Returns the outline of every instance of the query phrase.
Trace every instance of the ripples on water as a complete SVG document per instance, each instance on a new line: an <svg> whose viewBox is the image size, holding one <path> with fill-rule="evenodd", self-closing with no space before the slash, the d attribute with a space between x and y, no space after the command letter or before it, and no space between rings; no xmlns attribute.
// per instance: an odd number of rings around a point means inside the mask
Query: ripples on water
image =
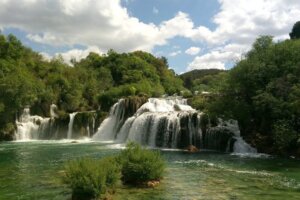
<svg viewBox="0 0 300 200"><path fill-rule="evenodd" d="M167 168L164 180L158 188L152 189L133 188L122 186L119 188L113 199L126 199L130 200L139 199L149 199L153 200L158 199L208 199L212 200L225 199L230 199L234 200L239 199L273 199L277 200L288 199L300 199L300 161L298 160L276 158L263 154L227 154L205 151L194 154L190 154L181 150L162 149L162 155L167 159ZM70 140L63 140L61 141L40 141L20 142L0 143L0 199L66 199L70 198L70 190L63 185L60 178L62 174L63 164L70 159L74 159L84 156L88 156L97 158L118 153L125 145L115 144L111 141L104 143L95 142L88 140L82 140L78 141Z"/></svg>

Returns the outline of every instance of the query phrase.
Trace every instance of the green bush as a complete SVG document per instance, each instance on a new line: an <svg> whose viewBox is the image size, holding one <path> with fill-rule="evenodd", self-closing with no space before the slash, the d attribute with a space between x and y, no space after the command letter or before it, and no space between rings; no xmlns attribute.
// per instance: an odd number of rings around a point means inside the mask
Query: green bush
<svg viewBox="0 0 300 200"><path fill-rule="evenodd" d="M121 172L122 174L122 179L123 183L136 185L146 183L144 182L155 180L160 180L162 177L165 168L165 164L163 159L158 151L153 151L142 148L141 146L135 143L129 143L126 147L126 149L121 152L118 158L122 166Z"/></svg>
<svg viewBox="0 0 300 200"><path fill-rule="evenodd" d="M104 196L109 192L113 192L120 178L120 167L113 156L99 160L95 160L90 158L85 158L73 161L68 162L65 167L65 175L63 180L72 190L72 195L77 198L84 197L85 199L100 198Z"/></svg>
<svg viewBox="0 0 300 200"><path fill-rule="evenodd" d="M290 148L297 148L295 147L297 144L297 132L290 127L292 127L287 120L279 120L273 127L273 137L275 145L278 149L279 154L280 153L284 153L284 151L286 151Z"/></svg>

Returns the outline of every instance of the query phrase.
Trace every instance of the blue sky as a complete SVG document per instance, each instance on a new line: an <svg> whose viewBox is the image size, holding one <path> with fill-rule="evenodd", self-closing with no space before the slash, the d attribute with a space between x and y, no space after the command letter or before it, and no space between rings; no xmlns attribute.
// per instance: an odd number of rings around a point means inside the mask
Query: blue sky
<svg viewBox="0 0 300 200"><path fill-rule="evenodd" d="M161 21L165 21L172 18L180 11L186 13L188 13L191 18L196 26L203 25L211 29L215 29L215 25L212 21L212 17L218 12L219 8L219 4L217 0L185 0L184 2L181 0L133 0L131 1L129 0L127 4L124 0L123 5L128 9L130 14L138 18L142 21L146 23L153 23L159 25ZM195 44L191 40L180 37L176 37L168 41L167 45L162 46L158 46L154 48L153 53L159 56L164 56L168 58L169 64L174 70L178 73L184 72L186 68L188 63L192 62L193 58L194 57L183 52L192 46L196 46L202 49L204 53L205 45L199 43ZM182 51L175 56L171 56L170 54L180 51Z"/></svg>
<svg viewBox="0 0 300 200"><path fill-rule="evenodd" d="M61 53L67 63L71 58L82 59L92 51L102 54L111 48L119 52L128 52L136 50L142 50L150 52L157 56L164 56L168 58L170 67L179 73L195 69L204 69L211 68L228 69L241 59L243 54L250 49L253 42L259 35L273 35L276 40L282 40L287 38L293 24L300 19L300 3L296 0L285 1L281 0L149 0L53 0L0 0L0 28L4 34L14 33L26 45L39 52L49 59Z"/></svg>

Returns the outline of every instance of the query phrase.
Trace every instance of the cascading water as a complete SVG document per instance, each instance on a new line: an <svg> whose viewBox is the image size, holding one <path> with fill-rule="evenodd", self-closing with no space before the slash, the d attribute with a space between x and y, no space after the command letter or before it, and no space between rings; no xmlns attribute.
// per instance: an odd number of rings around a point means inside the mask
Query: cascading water
<svg viewBox="0 0 300 200"><path fill-rule="evenodd" d="M43 118L39 116L31 116L30 114L30 110L29 108L25 108L23 111L22 115L20 117L16 122L17 127L16 136L16 140L28 140L37 139L39 138L39 134L44 131L46 127L49 126L50 120L50 118Z"/></svg>
<svg viewBox="0 0 300 200"><path fill-rule="evenodd" d="M116 104L114 104L110 111L109 117L104 120L101 124L96 133L93 137L93 139L98 140L114 140L119 129L123 124L126 119L125 118L125 107L124 105L125 101L124 99L120 99Z"/></svg>
<svg viewBox="0 0 300 200"><path fill-rule="evenodd" d="M167 99L150 98L147 103L143 104L132 117L124 120L124 108L122 105L124 100L121 100L112 107L110 115L101 125L97 133L95 134L94 139L103 140L107 139L112 140L117 140L118 142L135 141L145 145L160 147L179 148L177 147L183 148L191 143L191 144L199 146L201 138L200 119L201 113L199 113L191 107L187 105L186 100L181 98L165 98Z"/></svg>
<svg viewBox="0 0 300 200"><path fill-rule="evenodd" d="M221 120L217 127L205 127L205 130L202 134L201 119L203 113L198 112L187 104L186 100L178 97L171 97L161 99L155 98L151 98L137 110L133 116L124 116L125 110L124 103L124 99L119 100L111 109L109 117L105 119L92 139L99 140L114 140L120 143L123 143L129 141L135 141L147 146L173 148L185 148L190 145L193 145L199 148L211 149L223 151L246 152L254 152L255 150L240 137L239 128L237 122L232 120L224 123Z"/></svg>
<svg viewBox="0 0 300 200"><path fill-rule="evenodd" d="M59 116L56 114L57 108L58 107L54 104L51 104L50 107L50 117L52 118L56 118Z"/></svg>
<svg viewBox="0 0 300 200"><path fill-rule="evenodd" d="M233 146L233 152L236 153L257 153L257 150L249 145L250 144L246 143L240 135L240 131L238 127L238 122L234 120L230 120L230 121L225 122L227 127L231 129L231 130L234 134L234 137L232 137L236 140Z"/></svg>
<svg viewBox="0 0 300 200"><path fill-rule="evenodd" d="M74 113L69 114L69 118L62 116L60 119L56 113L57 109L56 105L52 104L50 107L50 118L44 118L40 116L31 116L29 107L24 109L21 116L16 120L16 124L17 128L15 135L16 140L47 140L66 139L64 138L73 139L78 139L86 137L90 137L94 133L95 121L97 116L95 112L93 111ZM77 121L76 120L77 114L79 115Z"/></svg>
<svg viewBox="0 0 300 200"><path fill-rule="evenodd" d="M31 116L29 108L24 109L23 113L16 122L17 126L16 137L17 140L45 139L61 139L66 138L70 139L91 137L94 133L93 140L113 140L120 143L124 143L130 141L135 141L148 146L170 148L184 148L193 145L201 149L211 149L225 152L246 153L254 153L257 151L246 143L241 136L237 122L233 120L225 121L219 120L217 126L211 127L204 114L197 111L188 105L186 100L179 97L169 97L167 98L155 98L145 99L136 98L120 99L111 109L109 117L103 121L94 135L96 117L98 116L94 111L88 112L77 112L69 114L69 118L63 117L59 119L56 113L57 108L54 104L50 106L50 114L51 118L45 118L38 116Z"/></svg>
<svg viewBox="0 0 300 200"><path fill-rule="evenodd" d="M75 117L77 113L78 112L73 112L75 113L71 113L70 112L69 117L70 118L68 126L67 139L72 139L73 127Z"/></svg>

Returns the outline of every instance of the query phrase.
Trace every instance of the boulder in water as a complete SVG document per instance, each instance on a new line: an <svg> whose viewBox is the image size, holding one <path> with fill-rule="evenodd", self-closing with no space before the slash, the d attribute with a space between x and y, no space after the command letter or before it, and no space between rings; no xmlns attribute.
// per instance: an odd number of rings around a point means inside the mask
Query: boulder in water
<svg viewBox="0 0 300 200"><path fill-rule="evenodd" d="M188 152L192 153L199 152L199 149L193 145L189 145L186 149Z"/></svg>

